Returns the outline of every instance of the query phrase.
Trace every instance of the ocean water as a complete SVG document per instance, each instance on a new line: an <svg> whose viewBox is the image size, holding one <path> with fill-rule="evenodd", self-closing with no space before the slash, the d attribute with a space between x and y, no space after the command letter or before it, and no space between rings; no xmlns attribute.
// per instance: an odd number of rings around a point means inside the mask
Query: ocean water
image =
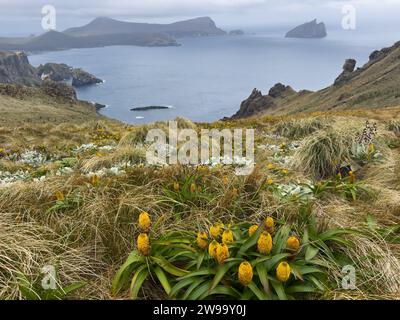
<svg viewBox="0 0 400 320"><path fill-rule="evenodd" d="M65 63L74 67L79 67L105 80L104 84L77 89L79 99L97 102L108 106L100 112L110 117L134 124L173 119L178 116L201 122L214 121L233 114L238 110L241 102L248 97L254 87L265 93L276 83L280 82L290 85L295 89L317 90L330 85L341 71L345 58L356 58L359 67L366 62L370 53L374 50L393 43L390 39L368 38L356 41L351 37L339 37L331 36L325 39L285 39L278 35L254 35L180 39L181 47L149 48L122 46L61 51L36 54L29 57L31 63L36 66L42 63L50 62ZM170 106L170 109L135 112L129 110L134 107L143 107L153 105Z"/></svg>

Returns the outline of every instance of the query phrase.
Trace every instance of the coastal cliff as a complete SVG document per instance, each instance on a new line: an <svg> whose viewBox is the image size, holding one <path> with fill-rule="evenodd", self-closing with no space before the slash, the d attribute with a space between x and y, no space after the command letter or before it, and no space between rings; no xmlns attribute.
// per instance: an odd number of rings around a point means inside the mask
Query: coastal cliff
<svg viewBox="0 0 400 320"><path fill-rule="evenodd" d="M31 86L35 85L39 85L41 81L36 72L35 68L31 66L25 53L19 52L16 53L4 51L0 51L0 83L10 83Z"/></svg>

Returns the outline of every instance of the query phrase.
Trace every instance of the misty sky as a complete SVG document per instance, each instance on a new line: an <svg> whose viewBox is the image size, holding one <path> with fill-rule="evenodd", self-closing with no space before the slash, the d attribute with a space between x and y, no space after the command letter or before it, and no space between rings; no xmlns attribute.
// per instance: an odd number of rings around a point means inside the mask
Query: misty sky
<svg viewBox="0 0 400 320"><path fill-rule="evenodd" d="M340 29L342 16L341 10L344 4L351 4L355 6L357 14L357 28L363 30L383 30L392 29L400 30L400 0L52 0L0 0L0 35L22 35L44 32L41 28L41 8L48 3L57 9L57 30L61 31L72 26L84 25L94 18L100 16L106 16L129 21L148 22L171 22L177 20L201 16L211 16L219 26L226 29L239 28L255 29L293 26L317 18L324 21L332 29Z"/></svg>

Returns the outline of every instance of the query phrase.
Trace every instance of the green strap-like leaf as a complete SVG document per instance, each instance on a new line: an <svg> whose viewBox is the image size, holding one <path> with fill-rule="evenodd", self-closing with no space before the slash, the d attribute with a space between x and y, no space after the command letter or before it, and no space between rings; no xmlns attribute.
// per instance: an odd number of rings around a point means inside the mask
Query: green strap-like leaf
<svg viewBox="0 0 400 320"><path fill-rule="evenodd" d="M147 278L149 276L149 272L146 265L144 265L136 272L132 279L131 285L130 287L131 295L130 293L131 299L136 300L138 297L139 292L144 282Z"/></svg>
<svg viewBox="0 0 400 320"><path fill-rule="evenodd" d="M259 263L256 267L256 270L259 277L260 281L263 286L264 291L269 297L271 293L270 291L268 278L267 269L263 266L260 264Z"/></svg>
<svg viewBox="0 0 400 320"><path fill-rule="evenodd" d="M186 287L190 285L195 281L199 279L200 278L196 278L190 277L192 278L188 278L178 281L178 283L171 289L170 293L170 297L175 298L180 291Z"/></svg>
<svg viewBox="0 0 400 320"><path fill-rule="evenodd" d="M248 250L256 244L263 230L262 226L260 225L257 230L253 235L253 236L246 240L240 249L238 253L238 255L239 257L245 254L247 251Z"/></svg>
<svg viewBox="0 0 400 320"><path fill-rule="evenodd" d="M183 269L177 267L172 264L167 260L163 257L159 256L155 257L152 257L152 260L168 273L175 276L180 277L187 275L190 272Z"/></svg>
<svg viewBox="0 0 400 320"><path fill-rule="evenodd" d="M260 290L254 282L251 282L248 286L248 287L255 295L259 300L268 300L268 298L266 294L261 290Z"/></svg>
<svg viewBox="0 0 400 320"><path fill-rule="evenodd" d="M216 288L219 283L230 269L236 265L238 265L238 263L237 261L233 261L233 262L226 263L223 265L218 267L217 271L211 285L210 291Z"/></svg>
<svg viewBox="0 0 400 320"><path fill-rule="evenodd" d="M137 263L142 262L143 262L144 258L135 250L136 251L131 252L126 261L120 268L114 277L113 281L112 282L112 290L113 294L115 294L119 292L125 285L127 283L130 276Z"/></svg>
<svg viewBox="0 0 400 320"><path fill-rule="evenodd" d="M222 296L229 298L237 299L240 298L240 293L236 290L234 288L221 285L219 286L218 286L211 291L207 291L204 295L200 297L200 300L203 300L215 295Z"/></svg>
<svg viewBox="0 0 400 320"><path fill-rule="evenodd" d="M210 281L206 281L206 282L196 287L196 289L192 291L190 295L188 296L188 300L199 300L201 296L208 295L209 289L211 284Z"/></svg>
<svg viewBox="0 0 400 320"><path fill-rule="evenodd" d="M205 256L205 252L201 252L198 256L197 258L196 265L196 269L199 270L204 260Z"/></svg>
<svg viewBox="0 0 400 320"><path fill-rule="evenodd" d="M204 278L198 278L192 283L186 291L183 297L182 296L182 300L191 300L190 296L193 291L197 288L205 281L206 281L207 287L207 291L210 286L210 282L205 280Z"/></svg>
<svg viewBox="0 0 400 320"><path fill-rule="evenodd" d="M164 289L167 294L168 295L169 295L171 291L171 287L167 277L163 270L158 266L157 265L154 269L154 273L155 273L157 277Z"/></svg>
<svg viewBox="0 0 400 320"><path fill-rule="evenodd" d="M288 300L288 298L285 292L285 291L284 287L282 283L275 280L271 280L272 287L273 287L280 300Z"/></svg>
<svg viewBox="0 0 400 320"><path fill-rule="evenodd" d="M210 268L205 268L207 269L202 269L198 271L192 272L178 279L179 281L182 280L189 278L201 276L210 275L215 274L216 272L215 270Z"/></svg>
<svg viewBox="0 0 400 320"><path fill-rule="evenodd" d="M315 293L319 291L312 285L308 284L302 284L300 285L294 285L290 287L289 286L286 290L287 293Z"/></svg>
<svg viewBox="0 0 400 320"><path fill-rule="evenodd" d="M265 266L268 272L270 272L276 264L277 264L281 261L291 256L291 254L287 253L283 253L275 255L265 262Z"/></svg>
<svg viewBox="0 0 400 320"><path fill-rule="evenodd" d="M305 253L305 257L306 261L309 261L313 259L319 252L319 248L317 248L311 245L308 245Z"/></svg>

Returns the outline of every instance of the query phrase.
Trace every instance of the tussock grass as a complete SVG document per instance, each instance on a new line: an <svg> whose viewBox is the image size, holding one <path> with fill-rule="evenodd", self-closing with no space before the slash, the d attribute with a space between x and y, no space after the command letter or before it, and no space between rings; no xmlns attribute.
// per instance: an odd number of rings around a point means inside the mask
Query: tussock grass
<svg viewBox="0 0 400 320"><path fill-rule="evenodd" d="M89 172L102 169L100 168L111 168L113 165L123 163L128 163L128 162L132 165L134 165L145 162L146 155L146 151L144 147L140 146L120 146L115 150L104 155L94 155L93 157L83 161L81 168L84 172Z"/></svg>
<svg viewBox="0 0 400 320"><path fill-rule="evenodd" d="M19 215L14 213L6 213L2 212L0 217L0 296L4 299L16 299L20 298L18 283L18 278L22 273L33 282L37 281L40 276L41 269L46 265L52 265L56 266L61 283L69 283L89 278L94 279L96 276L95 269L97 265L96 261L86 252L91 250L84 247L74 248L65 244L65 236L59 236L50 229L33 221L26 221L21 223Z"/></svg>
<svg viewBox="0 0 400 320"><path fill-rule="evenodd" d="M396 135L400 135L400 121L390 121L387 125L387 129L390 131L394 132Z"/></svg>
<svg viewBox="0 0 400 320"><path fill-rule="evenodd" d="M350 160L350 148L352 141L350 134L346 132L339 132L331 130L319 132L304 140L301 147L294 157L294 166L298 169L308 174L317 179L327 178L335 175L342 164Z"/></svg>
<svg viewBox="0 0 400 320"><path fill-rule="evenodd" d="M158 129L163 131L167 136L169 129L168 122L155 122L150 124L132 128L130 132L126 133L122 138L118 146L130 146L138 144L142 144L145 143L148 132L153 129ZM176 120L178 129L191 129L196 130L197 126L192 121L179 117L174 120L175 122Z"/></svg>
<svg viewBox="0 0 400 320"><path fill-rule="evenodd" d="M301 119L286 121L282 121L277 124L274 133L288 138L297 139L302 138L313 133L317 131L328 127L327 123L323 120L317 118L313 118L309 119Z"/></svg>

